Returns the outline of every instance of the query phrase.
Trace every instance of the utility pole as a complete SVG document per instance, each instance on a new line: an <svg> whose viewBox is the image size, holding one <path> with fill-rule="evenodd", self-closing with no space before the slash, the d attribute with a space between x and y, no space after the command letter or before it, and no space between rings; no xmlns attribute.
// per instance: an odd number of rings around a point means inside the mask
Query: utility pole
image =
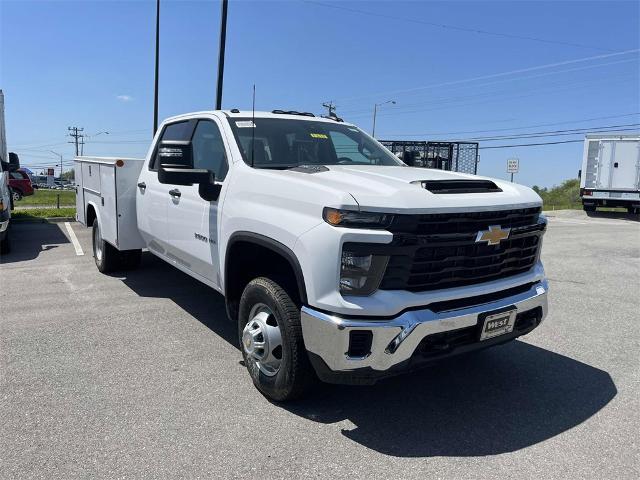
<svg viewBox="0 0 640 480"><path fill-rule="evenodd" d="M75 144L75 155L78 156L80 155L80 144L84 145L84 139L83 128L75 127L68 127L69 134L74 140L67 143Z"/></svg>
<svg viewBox="0 0 640 480"><path fill-rule="evenodd" d="M60 177L62 180L63 168L63 158L62 154L60 154L54 151L50 150L48 151L60 158Z"/></svg>
<svg viewBox="0 0 640 480"><path fill-rule="evenodd" d="M336 105L333 104L333 101L329 101L322 104L322 106L328 110L328 116L331 117L335 117L336 115L335 111L336 109Z"/></svg>
<svg viewBox="0 0 640 480"><path fill-rule="evenodd" d="M227 15L228 0L222 0L221 13L220 36L219 48L218 71L216 102L216 110L222 109L222 95L223 87L224 65L225 57L226 37Z"/></svg>

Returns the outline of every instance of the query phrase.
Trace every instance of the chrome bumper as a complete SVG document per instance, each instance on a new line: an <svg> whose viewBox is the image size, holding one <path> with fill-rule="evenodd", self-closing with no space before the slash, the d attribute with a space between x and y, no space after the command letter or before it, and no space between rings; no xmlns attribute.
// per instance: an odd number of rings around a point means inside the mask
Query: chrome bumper
<svg viewBox="0 0 640 480"><path fill-rule="evenodd" d="M480 314L514 306L519 313L541 307L543 320L547 312L547 297L548 285L546 279L532 285L529 290L493 301L460 309L436 312L428 308L406 311L395 318L380 320L372 319L344 318L320 312L308 307L303 307L301 311L301 322L306 349L311 353L321 358L329 369L334 372L376 371L383 372L410 359L421 341L429 335L477 325ZM370 353L363 357L348 357L350 331L354 330L367 330L373 333ZM486 342L476 342L480 349Z"/></svg>

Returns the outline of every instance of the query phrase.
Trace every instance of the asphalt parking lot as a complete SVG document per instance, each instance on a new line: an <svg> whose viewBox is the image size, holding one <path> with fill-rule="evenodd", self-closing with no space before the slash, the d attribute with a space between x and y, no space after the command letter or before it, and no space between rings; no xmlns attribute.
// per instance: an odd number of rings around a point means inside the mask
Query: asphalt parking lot
<svg viewBox="0 0 640 480"><path fill-rule="evenodd" d="M240 362L233 325L226 320L222 296L146 253L141 269L121 276L99 275L91 258L90 231L77 224L71 224L84 255L75 247L64 224L14 224L12 253L2 258L0 328L0 478L378 478L419 479L452 478L639 478L640 384L640 222L626 216L604 215L590 217L577 212L551 212L543 253L551 288L550 315L536 331L516 342L434 366L425 371L384 381L373 387L324 386L306 401L284 405L271 404L257 392Z"/></svg>

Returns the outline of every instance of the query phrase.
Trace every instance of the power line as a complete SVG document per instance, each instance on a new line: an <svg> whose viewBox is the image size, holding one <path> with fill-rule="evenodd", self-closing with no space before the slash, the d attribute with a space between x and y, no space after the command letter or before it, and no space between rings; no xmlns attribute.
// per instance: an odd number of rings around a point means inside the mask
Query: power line
<svg viewBox="0 0 640 480"><path fill-rule="evenodd" d="M493 36L546 43L585 48L603 51L614 51L607 48L568 42L521 35L498 32L456 25L446 24L431 22L415 18L401 17L357 9L340 5L331 4L312 0L302 0L303 2L319 6L341 10L371 16L386 18L403 22L415 23L450 30L462 31L470 33Z"/></svg>
<svg viewBox="0 0 640 480"><path fill-rule="evenodd" d="M446 132L433 132L425 133L403 134L389 134L389 136L397 137L402 136L433 136L456 135L464 134L483 133L519 130L542 127L561 125L575 123L582 123L591 121L626 117L640 115L640 112L634 112L634 113L611 115L575 120L570 120L557 122L537 124L532 125L499 129L478 130L468 131Z"/></svg>
<svg viewBox="0 0 640 480"><path fill-rule="evenodd" d="M402 115L442 110L450 110L456 108L482 104L509 101L525 98L538 96L543 94L547 97L567 92L576 93L578 88L583 89L587 87L591 92L594 88L584 83L583 85L574 86L569 88L540 90L521 94L501 95L497 96L493 93L494 99L486 96L471 100L465 100L464 98L452 99L444 99L439 102L433 102L434 108L417 108L412 110L394 111L390 111L380 114L384 116ZM626 83L636 79L619 79L607 82L605 78L601 80L605 80L606 86L609 87L614 83ZM361 118L369 116L365 113L356 115L349 115L349 118Z"/></svg>
<svg viewBox="0 0 640 480"><path fill-rule="evenodd" d="M522 68L509 71L452 81L444 82L428 85L390 91L380 92L354 97L346 98L341 101L344 101L366 98L383 95L395 95L445 86L455 85L489 79L502 77L562 66L567 65L623 55L640 52L640 49L634 49L605 54L593 56L539 65L531 67Z"/></svg>
<svg viewBox="0 0 640 480"><path fill-rule="evenodd" d="M467 139L474 141L495 141L516 139L529 138L535 138L553 136L561 136L582 134L593 131L602 131L617 130L621 131L634 130L638 128L623 128L626 127L635 127L640 126L640 123L633 123L631 124L627 124L604 126L593 127L578 129L561 130L541 132L532 132L523 134L519 134L511 136L479 137L474 137Z"/></svg>
<svg viewBox="0 0 640 480"><path fill-rule="evenodd" d="M510 148L523 147L538 146L549 145L562 144L584 142L583 138L578 140L571 140L561 141L547 142L524 144L507 145L493 146L484 146L478 148L480 149L493 149Z"/></svg>
<svg viewBox="0 0 640 480"><path fill-rule="evenodd" d="M425 106L431 106L465 101L469 99L492 98L511 98L515 93L519 93L523 90L513 91L507 91L500 89L466 95L460 95L444 97L436 97L418 102L414 103L403 103L395 107L390 107L385 115L390 115L410 109L415 112L416 107ZM575 79L571 81L562 80L535 87L530 87L526 89L527 95L531 93L543 93L556 90L565 90L569 87L574 90L573 86L587 86L594 83L598 84L604 82L608 84L612 81L609 74L604 78L587 78ZM370 108L359 108L361 109L345 110L340 111L343 116L348 115L352 117L358 117L361 112L368 117ZM617 75L616 80L627 81L631 76L634 81L638 74L634 72L630 74L622 75ZM556 87L566 87L561 89ZM518 94L515 98L519 98Z"/></svg>

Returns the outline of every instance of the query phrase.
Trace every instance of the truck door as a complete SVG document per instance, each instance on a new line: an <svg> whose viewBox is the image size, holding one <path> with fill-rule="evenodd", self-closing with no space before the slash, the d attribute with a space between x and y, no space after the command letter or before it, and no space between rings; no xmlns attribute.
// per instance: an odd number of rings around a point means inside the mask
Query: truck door
<svg viewBox="0 0 640 480"><path fill-rule="evenodd" d="M615 142L612 161L611 176L611 190L632 190L637 189L636 185L637 179L638 165L640 161L640 143L635 140L620 140Z"/></svg>
<svg viewBox="0 0 640 480"><path fill-rule="evenodd" d="M217 286L221 285L219 273L218 228L218 215L219 201L207 201L202 199L198 192L198 184L189 186L177 186L168 209L169 249L172 260L201 277L205 278ZM195 169L207 169L214 172L216 183L222 183L227 175L228 167L225 143L218 122L211 119L198 119L192 138L193 161Z"/></svg>
<svg viewBox="0 0 640 480"><path fill-rule="evenodd" d="M143 166L138 180L136 198L137 219L139 230L149 249L153 252L166 257L168 253L169 240L168 227L168 209L172 202L170 191L175 187L158 182L158 172L159 162L157 153L158 147L163 140L190 140L196 122L192 120L186 120L165 125L152 153L147 166Z"/></svg>
<svg viewBox="0 0 640 480"><path fill-rule="evenodd" d="M611 188L610 184L611 180L611 170L613 166L613 162L614 142L609 140L600 142L600 149L598 169L598 177L597 188L607 190Z"/></svg>

